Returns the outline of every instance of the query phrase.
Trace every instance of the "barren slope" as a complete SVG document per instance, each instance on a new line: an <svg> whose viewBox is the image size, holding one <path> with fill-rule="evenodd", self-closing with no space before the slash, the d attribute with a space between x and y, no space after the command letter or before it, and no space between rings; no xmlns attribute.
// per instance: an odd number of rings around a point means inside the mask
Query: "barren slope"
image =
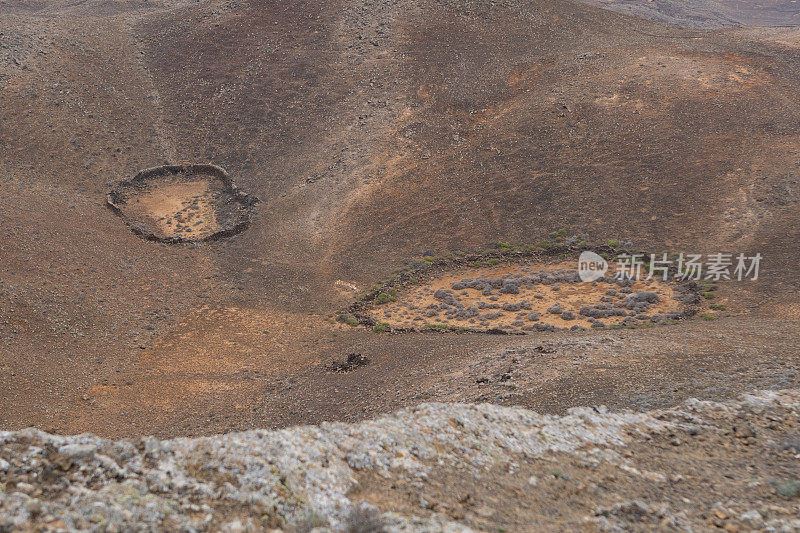
<svg viewBox="0 0 800 533"><path fill-rule="evenodd" d="M798 178L800 173L800 54L796 34L751 28L705 31L640 20L574 2L375 1L42 2L3 1L0 8L0 426L11 429L31 425L68 432L184 434L344 417L350 419L416 402L428 390L466 400L481 395L471 377L449 386L444 370L460 371L517 340L497 337L440 335L387 336L325 320L363 290L421 253L479 249L495 241L534 242L561 228L599 242L630 239L643 250L761 252L765 258L760 282L719 288L731 317L653 332L632 331L630 346L604 349L603 357L635 358L641 347L666 343L686 355L685 374L704 367L696 347L708 345L708 358L752 370L759 359L753 339L762 337L771 359L796 367L800 297ZM103 205L113 184L164 162L212 162L225 167L240 186L263 200L247 232L204 246L166 246L139 239ZM651 376L671 374L675 361L656 356L639 376L619 380L624 392L609 391L586 368L584 395L619 398L651 384L656 404L671 396L672 384ZM358 350L378 362L353 377L324 378L326 365ZM546 400L525 399L559 411L577 401L562 382ZM763 378L765 388L796 381L797 373ZM730 376L725 387L738 391L744 381ZM697 387L705 398L730 393ZM351 380L345 393L337 380Z"/></svg>
<svg viewBox="0 0 800 533"><path fill-rule="evenodd" d="M756 392L722 404L695 400L671 409L641 413L608 411L604 406L577 408L564 417L488 405L426 404L355 425L337 423L269 431L253 431L195 439L111 441L88 435L62 438L32 430L0 433L0 464L5 490L0 493L0 528L41 530L128 529L239 531L244 530L434 532L569 530L573 531L798 530L800 486L796 466L800 443L800 396L797 390Z"/></svg>

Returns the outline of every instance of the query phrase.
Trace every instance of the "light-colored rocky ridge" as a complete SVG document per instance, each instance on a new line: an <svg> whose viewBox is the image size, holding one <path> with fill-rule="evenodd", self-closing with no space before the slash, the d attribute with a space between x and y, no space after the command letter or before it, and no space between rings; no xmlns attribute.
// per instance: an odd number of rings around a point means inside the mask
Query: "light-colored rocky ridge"
<svg viewBox="0 0 800 533"><path fill-rule="evenodd" d="M800 390L760 391L723 404L694 400L672 409L647 412L609 412L603 407L575 408L565 416L541 415L524 409L464 404L426 404L358 424L332 423L273 431L258 430L203 438L106 440L91 435L55 436L32 429L0 433L0 530L24 529L61 530L294 530L405 531L528 530L558 525L587 530L700 530L715 526L734 531L756 528L777 531L800 531Z"/></svg>

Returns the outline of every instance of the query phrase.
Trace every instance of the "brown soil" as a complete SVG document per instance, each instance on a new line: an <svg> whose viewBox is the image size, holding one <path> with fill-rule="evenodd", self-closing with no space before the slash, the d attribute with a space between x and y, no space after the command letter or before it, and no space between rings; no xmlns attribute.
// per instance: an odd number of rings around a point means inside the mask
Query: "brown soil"
<svg viewBox="0 0 800 533"><path fill-rule="evenodd" d="M230 236L248 227L252 206L259 200L240 191L222 168L209 165L177 165L144 169L132 179L121 182L109 194L107 203L135 233L148 239L166 243L195 242L204 241L223 236Z"/></svg>
<svg viewBox="0 0 800 533"><path fill-rule="evenodd" d="M128 201L122 210L123 216L131 220L141 221L159 240L178 237L189 237L202 240L218 231L214 201L209 180L194 180L180 183L160 183L149 188L138 196Z"/></svg>
<svg viewBox="0 0 800 533"><path fill-rule="evenodd" d="M490 469L456 468L447 464L433 464L424 482L397 476L380 476L371 471L363 473L350 498L406 515L427 516L437 512L477 530L526 531L560 530L581 531L672 531L696 527L712 531L750 531L764 528L764 522L795 520L800 512L796 499L779 495L776 485L795 478L800 424L796 411L777 409L765 413L763 409L741 409L733 415L723 410L703 420L702 424L716 424L713 430L677 416L683 427L680 431L658 433L654 431L630 444L606 449L588 446L579 453L555 453L535 460L522 456ZM605 459L610 455L622 459L623 465Z"/></svg>
<svg viewBox="0 0 800 533"><path fill-rule="evenodd" d="M750 387L774 387L797 383L800 214L800 73L794 33L774 28L685 29L564 0L518 2L428 1L328 1L22 2L6 0L0 17L0 429L34 426L72 433L185 435L338 419L352 420L430 399L498 401L553 412L596 401L623 406L664 405L689 395L716 399ZM392 335L334 323L335 313L413 258L486 248L493 242L536 243L562 228L595 243L631 240L637 250L763 254L765 259L758 282L721 284L710 302L726 306L672 326L620 331L534 333L526 337L415 333ZM169 246L139 238L104 204L114 185L163 162L208 161L220 165L262 203L246 232L200 246ZM145 217L169 220L199 189L167 203L148 196ZM371 362L348 373L327 370L350 353L362 353ZM529 350L510 380L500 380L513 356L504 353L523 347Z"/></svg>
<svg viewBox="0 0 800 533"><path fill-rule="evenodd" d="M653 316L664 316L683 307L675 298L670 284L657 280L637 280L628 288L630 292L617 292L621 287L612 281L584 283L568 282L530 285L520 284L518 294L503 293L499 288L486 295L475 289L451 290L454 284L465 278L501 279L540 273L562 274L576 272L572 264L552 264L501 266L487 268L467 268L439 275L423 284L406 288L398 293L395 302L375 305L370 315L376 322L388 324L395 329L422 329L439 326L446 326L476 330L499 330L514 333L534 331L533 324L550 325L559 328L581 327L590 329L594 323L579 312L583 306L604 305L603 297L609 301L608 306L621 303L629 294L641 291L655 292L661 300L649 306L648 312L642 313L641 320L649 321ZM434 296L439 291L450 291L454 298L466 308L475 308L477 315L472 318L447 317L439 308L442 302ZM601 324L610 326L620 324L625 316L612 316L602 319ZM548 311L557 305L561 311L554 314ZM564 313L572 313L566 319ZM525 309L518 308L521 303Z"/></svg>

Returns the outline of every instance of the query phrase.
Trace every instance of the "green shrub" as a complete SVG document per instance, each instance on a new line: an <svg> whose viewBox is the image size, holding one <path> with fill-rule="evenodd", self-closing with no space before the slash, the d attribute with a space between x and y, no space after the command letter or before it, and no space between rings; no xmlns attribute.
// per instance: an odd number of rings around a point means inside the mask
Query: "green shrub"
<svg viewBox="0 0 800 533"><path fill-rule="evenodd" d="M356 317L351 314L344 314L337 317L338 321L352 327L358 326L360 322Z"/></svg>
<svg viewBox="0 0 800 533"><path fill-rule="evenodd" d="M396 297L391 294L387 292L381 292L375 299L376 303L380 305L396 301Z"/></svg>
<svg viewBox="0 0 800 533"><path fill-rule="evenodd" d="M800 480L788 480L790 481L773 482L773 486L778 494L786 498L800 498Z"/></svg>

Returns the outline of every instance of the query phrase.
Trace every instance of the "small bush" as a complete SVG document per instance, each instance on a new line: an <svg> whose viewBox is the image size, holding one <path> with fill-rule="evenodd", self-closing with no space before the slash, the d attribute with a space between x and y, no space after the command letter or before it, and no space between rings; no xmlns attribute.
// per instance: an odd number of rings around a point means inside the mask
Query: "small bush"
<svg viewBox="0 0 800 533"><path fill-rule="evenodd" d="M290 530L296 533L308 533L316 528L327 527L329 524L328 520L324 517L312 510L309 510L303 518L295 524Z"/></svg>
<svg viewBox="0 0 800 533"><path fill-rule="evenodd" d="M390 326L388 323L384 322L379 322L373 326L373 332L378 333L380 333L385 332L390 330Z"/></svg>
<svg viewBox="0 0 800 533"><path fill-rule="evenodd" d="M344 526L344 531L348 533L382 533L388 530L387 526L382 519L378 510L374 508L366 506L361 506L355 508L349 515L345 521Z"/></svg>
<svg viewBox="0 0 800 533"><path fill-rule="evenodd" d="M356 317L351 314L343 314L336 319L340 322L352 327L359 325L359 321Z"/></svg>
<svg viewBox="0 0 800 533"><path fill-rule="evenodd" d="M786 498L792 499L795 498L800 498L800 480L788 480L790 481L773 482L773 486L778 494Z"/></svg>
<svg viewBox="0 0 800 533"><path fill-rule="evenodd" d="M726 306L725 305L717 304L711 304L710 306L709 304L709 308L716 311L722 311L726 310Z"/></svg>
<svg viewBox="0 0 800 533"><path fill-rule="evenodd" d="M380 305L396 301L396 297L386 292L381 292L375 299L376 303Z"/></svg>

